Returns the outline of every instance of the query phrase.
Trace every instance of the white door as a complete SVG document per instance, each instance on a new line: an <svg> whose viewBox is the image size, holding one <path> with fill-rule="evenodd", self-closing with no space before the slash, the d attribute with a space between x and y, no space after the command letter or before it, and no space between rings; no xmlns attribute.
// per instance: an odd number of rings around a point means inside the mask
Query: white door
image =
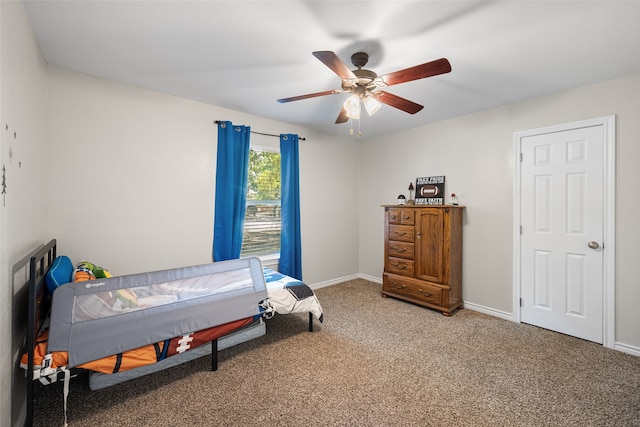
<svg viewBox="0 0 640 427"><path fill-rule="evenodd" d="M562 129L523 136L519 139L521 152L520 177L520 317L520 321L603 344L603 310L605 294L603 285L604 251L604 206L605 125Z"/></svg>

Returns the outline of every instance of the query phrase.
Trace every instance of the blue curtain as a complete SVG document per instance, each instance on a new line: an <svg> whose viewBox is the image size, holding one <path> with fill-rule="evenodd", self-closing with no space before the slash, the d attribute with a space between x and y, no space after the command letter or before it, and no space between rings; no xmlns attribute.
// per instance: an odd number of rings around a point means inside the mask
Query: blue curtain
<svg viewBox="0 0 640 427"><path fill-rule="evenodd" d="M246 198L248 182L248 170L250 143L250 126L234 126L229 120L218 124L218 133L215 204L213 250L213 261L221 261L239 258L242 244L244 220L246 207Z"/></svg>
<svg viewBox="0 0 640 427"><path fill-rule="evenodd" d="M281 134L280 139L281 169L281 220L282 224L281 235L281 248L279 266L279 271L284 274L302 280L302 267L300 221L299 163L298 142L298 135L292 134Z"/></svg>

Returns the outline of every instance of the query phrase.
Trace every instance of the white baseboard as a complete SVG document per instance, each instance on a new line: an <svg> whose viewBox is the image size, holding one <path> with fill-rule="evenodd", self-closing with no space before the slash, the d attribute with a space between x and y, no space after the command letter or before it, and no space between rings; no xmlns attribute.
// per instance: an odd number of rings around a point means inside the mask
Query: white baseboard
<svg viewBox="0 0 640 427"><path fill-rule="evenodd" d="M358 278L366 280L380 284L382 284L382 279L381 277L373 276L362 274L357 274Z"/></svg>
<svg viewBox="0 0 640 427"><path fill-rule="evenodd" d="M343 277L327 281L307 285L312 289L317 289L325 287L334 285L351 280L357 279L360 276L356 274L352 275L346 276Z"/></svg>
<svg viewBox="0 0 640 427"><path fill-rule="evenodd" d="M640 357L640 348L636 347L626 344L615 342L613 348L615 350L617 350L631 355Z"/></svg>
<svg viewBox="0 0 640 427"><path fill-rule="evenodd" d="M359 274L355 274L347 276L327 281L308 285L312 289L317 289L338 284L344 282L356 279L362 279L377 283L382 285L382 280L380 277L376 277L367 275Z"/></svg>
<svg viewBox="0 0 640 427"><path fill-rule="evenodd" d="M464 301L463 307L468 309L499 318L510 321L514 321L513 314L499 310Z"/></svg>

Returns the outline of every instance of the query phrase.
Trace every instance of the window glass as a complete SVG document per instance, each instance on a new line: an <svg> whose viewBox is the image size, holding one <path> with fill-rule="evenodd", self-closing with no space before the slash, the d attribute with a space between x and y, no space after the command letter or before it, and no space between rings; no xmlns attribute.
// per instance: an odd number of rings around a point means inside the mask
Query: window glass
<svg viewBox="0 0 640 427"><path fill-rule="evenodd" d="M252 147L250 151L248 179L248 191L241 256L269 256L278 255L280 251L281 217L281 208L280 153L260 148Z"/></svg>

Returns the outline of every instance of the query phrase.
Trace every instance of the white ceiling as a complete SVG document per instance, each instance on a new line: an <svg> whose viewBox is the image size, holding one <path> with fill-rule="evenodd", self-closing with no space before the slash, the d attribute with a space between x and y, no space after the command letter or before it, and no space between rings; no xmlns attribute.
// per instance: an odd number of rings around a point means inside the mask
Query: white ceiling
<svg viewBox="0 0 640 427"><path fill-rule="evenodd" d="M347 137L350 123L334 124L346 93L280 104L275 99L340 88L340 78L311 54L318 50L334 51L351 69L350 55L359 50L371 55L366 67L381 75L446 56L452 65L451 73L389 87L385 90L425 106L414 116L386 105L374 116L361 119L362 138L372 137L616 77L640 72L640 1L289 1L285 0L133 1L22 1L46 62L81 72Z"/></svg>

